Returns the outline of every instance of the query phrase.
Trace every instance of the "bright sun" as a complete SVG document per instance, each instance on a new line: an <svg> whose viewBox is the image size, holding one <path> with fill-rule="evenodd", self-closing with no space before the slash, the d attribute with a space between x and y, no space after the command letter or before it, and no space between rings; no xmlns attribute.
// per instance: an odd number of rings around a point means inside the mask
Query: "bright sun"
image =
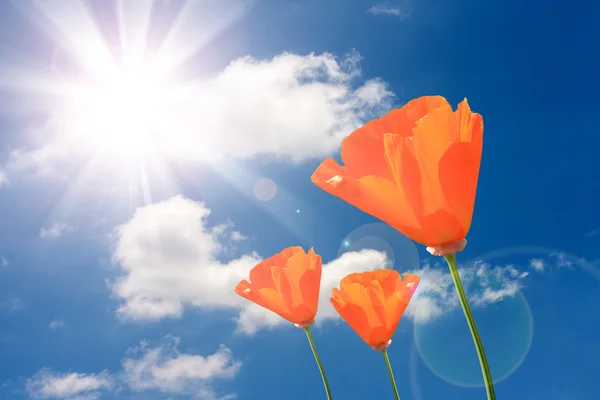
<svg viewBox="0 0 600 400"><path fill-rule="evenodd" d="M168 99L171 88L161 82L159 78L144 68L117 70L99 81L79 87L73 99L72 111L69 116L68 128L80 144L103 154L130 159L144 158L149 152L156 152L160 147L158 143L165 140L172 115L168 108Z"/></svg>
<svg viewBox="0 0 600 400"><path fill-rule="evenodd" d="M148 189L151 184L166 186L177 182L172 172L182 162L201 160L210 163L215 159L214 129L204 122L206 116L223 105L207 94L212 88L203 77L194 77L196 63L203 61L197 55L215 38L245 14L245 2L218 0L219 7L211 7L204 1L189 1L176 5L151 1L118 1L102 19L96 13L99 9L85 0L24 2L22 10L56 43L50 57L32 69L2 65L2 80L22 92L43 95L32 104L30 147L14 153L14 164L24 168L33 168L47 174L55 173L76 182L73 187L77 188L92 181L102 185L108 180L111 187L123 180L133 188L139 182ZM160 23L154 27L155 16L160 16Z"/></svg>

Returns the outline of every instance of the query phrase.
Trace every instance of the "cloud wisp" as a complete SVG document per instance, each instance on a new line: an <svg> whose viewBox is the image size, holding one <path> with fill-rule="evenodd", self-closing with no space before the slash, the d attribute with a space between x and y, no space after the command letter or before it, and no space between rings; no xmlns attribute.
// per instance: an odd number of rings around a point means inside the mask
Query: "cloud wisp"
<svg viewBox="0 0 600 400"><path fill-rule="evenodd" d="M26 380L25 389L33 399L43 399L90 400L100 398L112 393L125 391L133 393L146 393L157 392L173 395L205 400L222 400L235 398L235 393L219 394L211 387L211 382L216 379L233 379L241 367L241 362L234 359L230 350L223 345L214 353L206 356L180 352L178 349L179 339L175 337L167 337L160 345L152 347L148 342L143 341L136 347L129 348L121 362L121 371L110 372L106 370L99 373L63 373L44 368Z"/></svg>
<svg viewBox="0 0 600 400"><path fill-rule="evenodd" d="M101 393L112 390L114 382L108 371L103 371L97 374L74 373L63 373L55 372L49 369L42 369L32 377L26 381L26 390L33 399L57 399L80 400L89 400L96 399Z"/></svg>
<svg viewBox="0 0 600 400"><path fill-rule="evenodd" d="M76 228L65 223L61 223L57 222L48 228L40 228L40 238L45 239L56 239L61 237L65 234L75 231Z"/></svg>
<svg viewBox="0 0 600 400"><path fill-rule="evenodd" d="M409 1L405 1L385 2L379 3L369 8L367 12L374 15L384 15L396 17L401 19L405 19L410 17L413 13L413 9Z"/></svg>

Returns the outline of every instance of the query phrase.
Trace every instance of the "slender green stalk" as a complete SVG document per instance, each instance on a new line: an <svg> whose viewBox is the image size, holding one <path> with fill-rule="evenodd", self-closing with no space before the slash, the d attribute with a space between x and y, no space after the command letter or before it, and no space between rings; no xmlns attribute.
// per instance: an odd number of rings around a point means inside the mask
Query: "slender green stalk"
<svg viewBox="0 0 600 400"><path fill-rule="evenodd" d="M386 364L390 379L396 400L400 400L400 398L395 380L392 369L387 351L387 349L383 349L382 351Z"/></svg>
<svg viewBox="0 0 600 400"><path fill-rule="evenodd" d="M310 327L304 328L312 351L320 372L322 377L323 382L328 400L332 400L331 392L328 381L325 374L321 361L314 344L310 330Z"/></svg>
<svg viewBox="0 0 600 400"><path fill-rule="evenodd" d="M481 339L465 293L461 282L456 263L456 255L454 254L444 256L449 266L459 299L476 347L477 352L484 380L488 400L495 400L496 398L492 377Z"/></svg>

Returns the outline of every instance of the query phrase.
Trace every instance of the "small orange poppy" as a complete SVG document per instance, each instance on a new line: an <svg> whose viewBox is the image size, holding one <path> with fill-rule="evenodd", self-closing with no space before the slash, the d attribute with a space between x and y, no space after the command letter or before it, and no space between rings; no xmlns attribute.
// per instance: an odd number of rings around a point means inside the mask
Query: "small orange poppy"
<svg viewBox="0 0 600 400"><path fill-rule="evenodd" d="M290 247L275 255L263 261L251 269L249 276L251 281L242 280L234 290L237 294L279 315L290 322L298 324L306 324L314 319L317 311L322 269L322 258L311 248L307 254L301 247Z"/></svg>
<svg viewBox="0 0 600 400"><path fill-rule="evenodd" d="M318 187L387 223L417 242L433 247L459 241L465 238L470 228L475 199L483 140L483 120L480 114L471 112L466 98L455 112L443 96L426 96L412 100L401 108L393 110L382 118L373 120L355 131L342 141L341 156L344 166L339 165L333 158L326 159L314 172L311 179Z"/></svg>
<svg viewBox="0 0 600 400"><path fill-rule="evenodd" d="M403 314L409 303L411 298L418 286L420 280L419 276L411 274L404 274L404 280L396 270L378 270L366 272L349 274L340 281L340 289L332 288L333 294L330 300L337 312L364 341L371 346L376 347L384 345L391 339Z"/></svg>

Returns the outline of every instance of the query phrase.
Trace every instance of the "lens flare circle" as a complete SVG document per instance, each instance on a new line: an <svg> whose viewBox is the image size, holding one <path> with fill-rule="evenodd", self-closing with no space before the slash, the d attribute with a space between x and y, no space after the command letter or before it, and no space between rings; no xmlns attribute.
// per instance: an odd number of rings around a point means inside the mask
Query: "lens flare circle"
<svg viewBox="0 0 600 400"><path fill-rule="evenodd" d="M267 202L273 199L277 193L277 185L272 179L264 177L260 177L262 178L257 179L255 183L253 188L253 192L256 198L261 201Z"/></svg>
<svg viewBox="0 0 600 400"><path fill-rule="evenodd" d="M370 223L361 226L348 234L342 241L338 251L338 257L347 252L356 252L367 249L375 250L380 252L385 253L393 268L401 272L416 271L419 267L420 260L418 252L414 242L395 229L384 223Z"/></svg>
<svg viewBox="0 0 600 400"><path fill-rule="evenodd" d="M414 323L414 340L419 354L425 365L436 375L447 382L460 387L483 387L483 381L476 351L462 309L458 309L430 321ZM533 339L534 327L533 317L527 299L521 291L517 290L513 297L507 296L484 307L471 306L481 336L483 341L494 382L500 382L511 376L520 366L527 356ZM468 266L477 265L475 261L487 263L493 266L513 266L521 273L527 273L523 280L532 279L537 272L532 266L532 260L541 260L549 269L551 262L557 265L567 263L564 253L548 249L532 247L515 247L497 251L478 257L463 265ZM507 279L499 277L497 283L503 287L508 284ZM465 291L473 293L467 286Z"/></svg>
<svg viewBox="0 0 600 400"><path fill-rule="evenodd" d="M431 371L446 382L462 387L483 387L481 371L473 341L462 312L458 311L424 323L416 323L414 327L414 338L421 358ZM481 335L492 374L495 383L503 381L515 372L523 362L530 348L533 337L533 320L527 300L519 291L513 298L506 299L492 306L488 310L474 309L473 313Z"/></svg>

